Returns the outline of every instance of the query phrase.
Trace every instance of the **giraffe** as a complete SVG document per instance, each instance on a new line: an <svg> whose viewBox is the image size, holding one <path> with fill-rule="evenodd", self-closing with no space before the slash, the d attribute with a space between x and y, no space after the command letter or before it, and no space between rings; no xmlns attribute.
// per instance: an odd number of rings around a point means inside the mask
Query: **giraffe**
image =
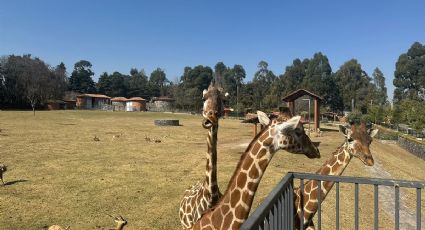
<svg viewBox="0 0 425 230"><path fill-rule="evenodd" d="M374 166L374 160L369 147L372 141L372 138L378 133L378 129L370 130L367 129L365 123L361 123L358 127L354 124L351 125L351 129L347 129L345 126L340 125L339 128L340 132L344 134L345 138L345 142L338 148L316 173L322 175L341 175L350 162L353 157L360 159L366 166ZM304 229L313 230L315 229L314 224L312 220L318 208L318 184L316 180L311 180L304 183ZM295 193L294 200L295 210L296 212L294 224L295 229L299 229L301 219L300 188L296 188L294 192ZM333 187L334 182L327 182L321 181L321 203L326 197L326 196Z"/></svg>
<svg viewBox="0 0 425 230"><path fill-rule="evenodd" d="M214 80L213 80L207 90L203 90L203 110L202 114L204 118L202 124L205 129L208 129L207 144L206 164L205 179L201 182L195 184L185 191L183 198L180 204L179 215L181 224L183 228L188 228L198 221L204 212L215 205L218 201L222 194L220 193L217 181L217 138L219 118L222 116L223 110L223 101L228 94L223 95L222 88L218 87Z"/></svg>
<svg viewBox="0 0 425 230"><path fill-rule="evenodd" d="M3 173L7 171L7 166L5 164L1 164L0 162L0 179L2 182L3 187L5 184L3 180Z"/></svg>
<svg viewBox="0 0 425 230"><path fill-rule="evenodd" d="M300 116L294 117L285 122L276 119L270 120L265 113L258 111L259 122L266 126L254 138L248 146L245 152L241 157L225 192L217 205L207 211L195 225L191 229L238 229L247 218L253 201L254 196L263 175L270 161L276 152L280 149L285 149L292 153L303 153L310 158L315 158L320 157L319 151L306 134L300 122Z"/></svg>

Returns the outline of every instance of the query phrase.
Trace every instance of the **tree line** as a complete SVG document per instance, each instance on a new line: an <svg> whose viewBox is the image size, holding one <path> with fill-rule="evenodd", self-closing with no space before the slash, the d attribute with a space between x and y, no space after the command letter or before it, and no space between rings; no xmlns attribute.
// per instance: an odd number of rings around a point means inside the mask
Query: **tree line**
<svg viewBox="0 0 425 230"><path fill-rule="evenodd" d="M302 88L312 92L323 97L322 110L338 112L355 110L368 115L378 122L389 120L396 122L406 122L418 124L424 123L416 114L424 108L425 92L425 46L416 41L405 53L401 54L397 60L393 83L395 87L394 96L394 109L390 107L388 99L384 73L377 67L370 76L363 70L361 64L355 59L348 60L334 72L326 55L320 52L316 53L310 58L301 59L297 58L278 75L269 69L267 62L263 61L259 62L255 73L251 81L245 82L246 73L242 65L226 66L223 62L219 62L213 67L200 65L192 67L185 67L181 76L175 81L168 80L165 71L158 67L148 76L143 69L131 68L128 75L118 72L109 73L105 72L98 77L98 82L94 82L93 77L92 64L86 60L78 61L69 75L63 62L53 68L38 58L29 55L17 56L13 55L3 56L0 60L0 81L1 85L0 102L2 108L22 108L28 106L34 108L49 100L62 98L66 91L72 91L80 93L101 93L112 97L119 96L129 97L138 96L148 99L164 95L176 99L176 108L189 111L198 111L202 108L201 93L206 88L214 77L230 95L227 105L232 107L239 111L243 111L248 108L254 111L258 109L267 110L277 109L282 103L281 98L295 90Z"/></svg>

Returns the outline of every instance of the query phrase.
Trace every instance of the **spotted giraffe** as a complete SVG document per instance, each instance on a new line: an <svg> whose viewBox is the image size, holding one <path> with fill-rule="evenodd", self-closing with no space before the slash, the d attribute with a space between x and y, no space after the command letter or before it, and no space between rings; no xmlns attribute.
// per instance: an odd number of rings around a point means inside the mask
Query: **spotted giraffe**
<svg viewBox="0 0 425 230"><path fill-rule="evenodd" d="M223 110L223 102L227 94L223 94L223 90L217 86L214 80L213 80L207 90L203 90L203 110L202 114L204 118L202 124L205 129L208 129L206 162L205 179L192 186L185 191L183 198L180 204L179 215L181 223L183 228L188 228L198 221L205 211L214 206L218 201L222 194L220 193L217 181L217 138L219 118L222 116Z"/></svg>
<svg viewBox="0 0 425 230"><path fill-rule="evenodd" d="M362 123L358 126L353 124L349 130L343 126L339 126L340 132L344 134L345 138L345 141L327 161L323 165L316 173L322 175L341 175L350 162L353 157L360 159L366 166L374 166L374 161L369 148L373 138L378 132L377 128L376 130L366 129L366 124ZM316 229L312 220L318 208L318 183L315 179L305 182L303 195L304 211L304 225L303 229L312 230ZM294 189L295 197L294 195L295 202L294 202L296 214L294 224L295 229L300 229L301 221L301 197L300 188ZM325 198L334 185L334 182L321 181L321 195L320 193L321 203Z"/></svg>
<svg viewBox="0 0 425 230"><path fill-rule="evenodd" d="M267 115L259 111L257 113L261 124L265 126L256 136L251 142L242 156L223 196L215 207L209 209L191 229L238 229L247 218L257 189L263 175L267 167L275 152L280 149L284 149L292 153L303 153L311 158L321 157L319 151L306 134L300 122L300 116L294 117L285 122L276 120L270 120Z"/></svg>

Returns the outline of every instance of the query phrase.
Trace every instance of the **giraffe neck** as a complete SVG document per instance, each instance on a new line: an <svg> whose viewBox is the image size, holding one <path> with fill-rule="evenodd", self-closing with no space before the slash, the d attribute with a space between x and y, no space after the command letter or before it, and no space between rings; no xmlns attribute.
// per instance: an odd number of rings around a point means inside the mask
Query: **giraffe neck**
<svg viewBox="0 0 425 230"><path fill-rule="evenodd" d="M336 153L331 156L331 158L326 161L326 163L315 173L322 175L333 175L340 176L344 171L350 162L352 158L352 157L349 153L348 145L349 144L345 143L343 145L338 148ZM326 196L332 188L335 183L336 182L328 182L322 181L322 201ZM313 191L317 192L317 189Z"/></svg>
<svg viewBox="0 0 425 230"><path fill-rule="evenodd" d="M328 159L324 165L315 173L317 173L321 175L341 175L350 162L351 158L352 158L350 154L349 153L348 145L345 143L337 149L336 153L332 155L330 159Z"/></svg>
<svg viewBox="0 0 425 230"><path fill-rule="evenodd" d="M219 188L217 182L217 143L218 123L217 126L213 125L209 130L207 138L207 143L208 151L206 157L207 157L206 170L206 177L204 186L207 188L211 195L212 203L215 204L218 200L220 195Z"/></svg>
<svg viewBox="0 0 425 230"><path fill-rule="evenodd" d="M336 153L331 156L316 173L322 175L341 175L350 162L352 157L349 153L348 145L349 144L345 143L337 149ZM304 196L304 224L307 225L312 224L312 219L318 209L318 200L317 200L319 191L318 188L318 182L314 180L311 180L305 183L303 192ZM321 181L321 201L322 203L332 188L335 182L327 181ZM299 188L295 191L297 198L296 196L297 213L298 213L295 226L299 226L299 219L301 212L300 196L300 192Z"/></svg>
<svg viewBox="0 0 425 230"><path fill-rule="evenodd" d="M273 138L269 136L269 129L263 129L250 144L245 152L242 156L225 192L217 205L201 218L193 227L193 229L238 229L247 218L249 214L256 191L263 175L276 150L273 146Z"/></svg>

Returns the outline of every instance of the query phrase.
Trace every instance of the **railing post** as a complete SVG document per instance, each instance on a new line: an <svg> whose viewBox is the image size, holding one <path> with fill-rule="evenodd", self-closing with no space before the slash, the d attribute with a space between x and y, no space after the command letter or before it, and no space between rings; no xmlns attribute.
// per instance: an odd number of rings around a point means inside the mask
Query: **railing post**
<svg viewBox="0 0 425 230"><path fill-rule="evenodd" d="M359 184L357 183L355 183L355 227L354 225L355 229L356 230L360 229L359 228L359 215L358 211L359 195Z"/></svg>
<svg viewBox="0 0 425 230"><path fill-rule="evenodd" d="M417 227L416 228L417 230L421 230L421 190L422 189L418 188L416 190L416 203L417 201L416 208L416 221L417 223L416 222Z"/></svg>
<svg viewBox="0 0 425 230"><path fill-rule="evenodd" d="M293 230L294 226L294 212L295 208L294 207L294 177L292 176L289 186L290 190L289 188L289 229L292 230Z"/></svg>
<svg viewBox="0 0 425 230"><path fill-rule="evenodd" d="M399 187L397 184L395 187L395 230L399 230L399 208L400 210L399 205Z"/></svg>
<svg viewBox="0 0 425 230"><path fill-rule="evenodd" d="M304 179L300 179L300 204L301 208L300 219L299 217L300 221L300 229L304 229Z"/></svg>
<svg viewBox="0 0 425 230"><path fill-rule="evenodd" d="M318 193L317 197L318 203L318 220L317 227L318 225L318 230L321 230L321 195L322 191L321 184L321 180L319 180L318 183Z"/></svg>
<svg viewBox="0 0 425 230"><path fill-rule="evenodd" d="M339 205L340 207L339 202L339 190L340 192L339 186L339 182L336 182L336 230L339 230Z"/></svg>
<svg viewBox="0 0 425 230"><path fill-rule="evenodd" d="M376 183L374 186L374 230L378 230L379 222L378 215L379 211L378 202L379 204L378 190L378 186Z"/></svg>

